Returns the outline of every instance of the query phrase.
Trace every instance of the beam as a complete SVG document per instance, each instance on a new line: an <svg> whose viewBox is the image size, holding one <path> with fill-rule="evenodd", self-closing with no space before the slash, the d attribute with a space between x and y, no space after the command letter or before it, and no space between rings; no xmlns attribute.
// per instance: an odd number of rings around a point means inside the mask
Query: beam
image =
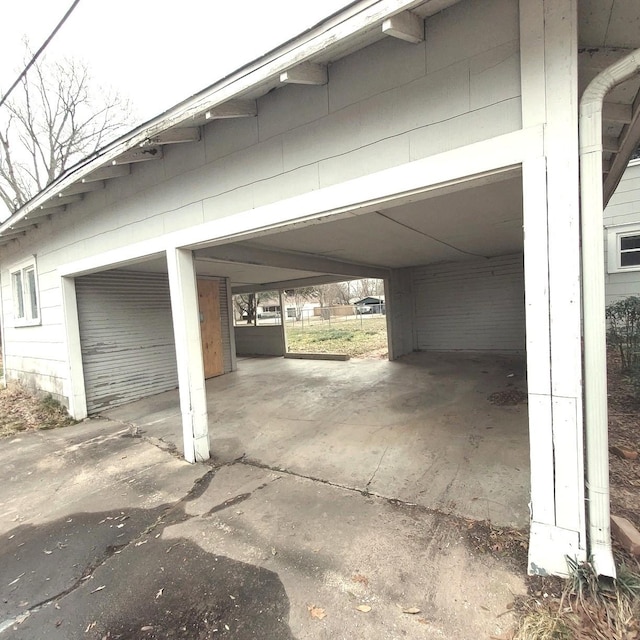
<svg viewBox="0 0 640 640"><path fill-rule="evenodd" d="M104 181L93 181L88 183L80 182L74 184L65 189L58 194L58 197L64 197L91 192L98 191L104 189L105 185Z"/></svg>
<svg viewBox="0 0 640 640"><path fill-rule="evenodd" d="M41 205L40 209L48 209L46 210L54 209L81 201L83 198L82 194L71 195L66 197L62 196L62 194L57 194L59 195L46 202Z"/></svg>
<svg viewBox="0 0 640 640"><path fill-rule="evenodd" d="M24 218L10 228L15 230L28 228L37 224L39 224L45 220L51 219L51 210L39 210L36 212L32 212L29 216ZM61 208L62 212L65 210Z"/></svg>
<svg viewBox="0 0 640 640"><path fill-rule="evenodd" d="M146 147L158 145L173 144L196 142L200 141L201 138L200 127L182 127L168 130L147 139L139 145L142 147Z"/></svg>
<svg viewBox="0 0 640 640"><path fill-rule="evenodd" d="M130 149L113 160L112 161L112 165L117 165L163 159L162 147L149 147L147 148Z"/></svg>
<svg viewBox="0 0 640 640"><path fill-rule="evenodd" d="M356 264L307 253L278 251L239 243L221 245L199 250L195 255L226 262L266 266L340 275L348 279L349 276L358 277L383 278L388 276L389 270L371 265Z"/></svg>
<svg viewBox="0 0 640 640"><path fill-rule="evenodd" d="M632 119L632 105L605 102L603 106L603 119L607 121L622 124L629 124Z"/></svg>
<svg viewBox="0 0 640 640"><path fill-rule="evenodd" d="M32 211L26 216L22 219L26 219L35 217L39 217L43 215L51 215L63 213L66 211L66 206L55 203L56 206L46 207L42 206L38 209Z"/></svg>
<svg viewBox="0 0 640 640"><path fill-rule="evenodd" d="M104 166L95 170L83 178L82 179L82 183L89 183L95 181L100 181L129 175L131 170L129 164L120 164L116 166Z"/></svg>
<svg viewBox="0 0 640 640"><path fill-rule="evenodd" d="M316 64L309 62L304 62L280 74L280 82L286 84L319 85L326 85L328 81L327 65Z"/></svg>
<svg viewBox="0 0 640 640"><path fill-rule="evenodd" d="M343 276L315 276L311 277L289 280L263 283L259 283L252 285L240 285L232 287L232 292L234 295L239 294L267 291L296 288L341 282L350 279Z"/></svg>
<svg viewBox="0 0 640 640"><path fill-rule="evenodd" d="M416 44L424 41L424 20L417 15L409 11L405 11L385 20L382 24L382 33L397 38L410 43Z"/></svg>
<svg viewBox="0 0 640 640"><path fill-rule="evenodd" d="M206 120L225 119L231 118L252 117L257 116L257 104L255 100L250 100L232 99L213 108L206 112L205 117Z"/></svg>
<svg viewBox="0 0 640 640"><path fill-rule="evenodd" d="M603 198L603 207L605 207L613 194L626 168L628 163L640 141L640 93L636 96L632 110L632 117L631 121L624 129L619 139L620 141L618 153L612 159L610 170L605 180Z"/></svg>

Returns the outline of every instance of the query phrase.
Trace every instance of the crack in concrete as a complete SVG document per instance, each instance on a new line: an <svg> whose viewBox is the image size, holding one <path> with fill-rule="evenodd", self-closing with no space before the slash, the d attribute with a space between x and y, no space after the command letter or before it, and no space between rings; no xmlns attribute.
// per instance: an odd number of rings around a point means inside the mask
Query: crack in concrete
<svg viewBox="0 0 640 640"><path fill-rule="evenodd" d="M389 448L388 446L387 446L381 456L377 466L368 482L367 483L365 489L369 490L368 489L369 487L373 481L378 471L387 452Z"/></svg>

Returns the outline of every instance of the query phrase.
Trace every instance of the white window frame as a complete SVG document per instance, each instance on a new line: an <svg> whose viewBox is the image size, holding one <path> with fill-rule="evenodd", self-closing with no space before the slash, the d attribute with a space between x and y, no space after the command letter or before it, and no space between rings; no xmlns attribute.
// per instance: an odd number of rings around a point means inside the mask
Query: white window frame
<svg viewBox="0 0 640 640"><path fill-rule="evenodd" d="M41 324L41 314L36 256L35 255L10 268L10 276L13 306L13 315L14 327L19 327L36 326ZM29 271L33 271L33 294L35 298L35 315L31 299L32 292L28 275ZM18 275L20 284L18 289ZM20 310L21 302L22 304L22 313Z"/></svg>
<svg viewBox="0 0 640 640"><path fill-rule="evenodd" d="M608 273L618 273L640 271L640 264L636 265L624 266L621 265L621 239L631 236L640 236L640 222L637 223L607 227L607 267Z"/></svg>

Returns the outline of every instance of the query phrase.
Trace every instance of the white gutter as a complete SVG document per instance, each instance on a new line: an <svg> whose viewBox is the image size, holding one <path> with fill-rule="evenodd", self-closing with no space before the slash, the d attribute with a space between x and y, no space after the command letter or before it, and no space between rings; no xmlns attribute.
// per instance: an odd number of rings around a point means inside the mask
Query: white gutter
<svg viewBox="0 0 640 640"><path fill-rule="evenodd" d="M602 113L604 97L613 87L640 72L640 48L598 74L587 87L581 99L579 115L580 139L580 185L581 207L582 275L584 342L585 416L586 421L589 555L598 574L615 577L616 573L611 545L608 446L607 378L603 234L602 133Z"/></svg>

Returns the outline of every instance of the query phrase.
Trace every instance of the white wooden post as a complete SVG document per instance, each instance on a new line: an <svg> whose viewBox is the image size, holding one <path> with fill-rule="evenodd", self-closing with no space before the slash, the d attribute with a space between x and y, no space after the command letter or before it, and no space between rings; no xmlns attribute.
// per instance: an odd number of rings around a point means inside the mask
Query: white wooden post
<svg viewBox="0 0 640 640"><path fill-rule="evenodd" d="M191 250L170 247L167 251L167 261L176 352L180 403L182 418L184 454L187 461L192 462L208 460L210 456L206 397L197 286L193 255Z"/></svg>
<svg viewBox="0 0 640 640"><path fill-rule="evenodd" d="M80 334L75 283L75 278L61 277L61 286L62 302L68 363L67 396L69 405L68 410L70 416L76 420L82 420L88 416L86 393L82 360Z"/></svg>
<svg viewBox="0 0 640 640"><path fill-rule="evenodd" d="M286 329L285 320L286 322L286 310L284 304L284 300L283 291L280 289L278 292L279 298L280 310L281 328L283 355L287 356L286 355L288 351L288 347Z"/></svg>
<svg viewBox="0 0 640 640"><path fill-rule="evenodd" d="M544 156L525 161L523 165L523 184L527 351L531 464L531 536L529 554L529 572L567 573L565 555L580 560L586 559L583 445L581 333L580 328L580 282L577 58L577 0L520 0L522 110L524 128L544 123Z"/></svg>
<svg viewBox="0 0 640 640"><path fill-rule="evenodd" d="M227 320L229 324L230 346L231 358L231 370L232 372L237 370L237 356L236 351L235 328L234 316L233 297L231 286L231 282L229 278L225 278L224 292L227 297L227 305L228 309Z"/></svg>

